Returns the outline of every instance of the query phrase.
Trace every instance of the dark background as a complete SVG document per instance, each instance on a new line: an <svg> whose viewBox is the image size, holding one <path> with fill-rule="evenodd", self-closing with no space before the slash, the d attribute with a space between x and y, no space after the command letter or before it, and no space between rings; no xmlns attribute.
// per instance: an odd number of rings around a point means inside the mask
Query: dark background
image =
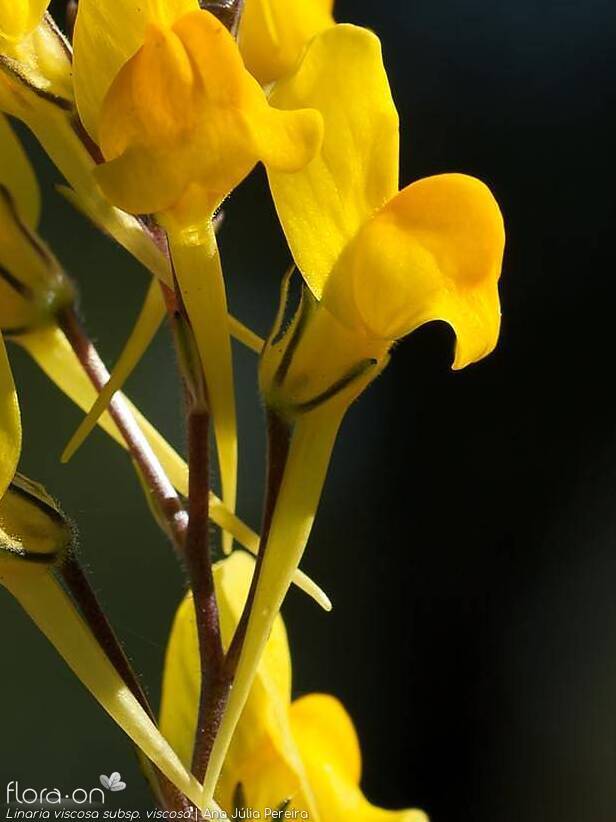
<svg viewBox="0 0 616 822"><path fill-rule="evenodd" d="M363 745L365 790L373 801L389 807L420 806L437 822L613 822L616 818L616 412L612 389L614 352L614 134L616 9L608 0L580 2L464 2L339 0L336 17L373 27L381 36L402 124L402 182L453 169L478 175L492 187L506 215L508 246L502 285L503 333L496 354L459 374L450 372L452 333L442 324L424 328L400 344L386 373L349 413L341 434L304 566L332 595L336 610L328 616L295 591L284 609L293 645L296 692L323 690L338 694L355 718ZM22 470L47 484L80 526L82 555L154 698L158 693L165 636L184 583L170 551L147 516L129 462L100 432L94 435L67 468L56 458L81 416L16 349L12 354L26 429ZM19 777L23 786L94 786L100 773L119 769L130 786L119 807L148 804L129 746L7 596L0 596L0 635L3 651L0 783ZM147 280L125 254L97 236L50 188L57 174L40 160L46 199L43 232L82 287L84 314L104 356L112 363L137 311ZM221 244L233 311L263 334L273 315L278 279L289 260L259 171L229 201ZM242 432L240 514L257 526L263 465L263 429L252 354L238 350L240 423ZM173 441L182 445L179 392L167 333L163 332L130 383L130 393Z"/></svg>

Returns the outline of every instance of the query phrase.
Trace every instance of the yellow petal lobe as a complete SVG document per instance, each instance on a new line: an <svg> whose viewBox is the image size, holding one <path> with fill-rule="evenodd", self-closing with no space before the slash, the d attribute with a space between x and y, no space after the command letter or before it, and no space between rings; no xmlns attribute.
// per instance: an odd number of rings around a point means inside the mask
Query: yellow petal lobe
<svg viewBox="0 0 616 822"><path fill-rule="evenodd" d="M110 199L125 210L135 213L175 212L176 219L186 226L207 217L260 160L273 168L293 172L309 162L319 149L321 138L321 117L314 111L282 112L271 109L261 88L244 67L234 38L214 16L202 10L181 16L171 27L151 24L147 28L143 45L118 73L104 100L97 137L107 162L96 171L99 182Z"/></svg>
<svg viewBox="0 0 616 822"><path fill-rule="evenodd" d="M289 3L284 0L247 0L240 25L239 38L240 49L248 70L264 85L272 82L286 75L294 68L306 45L315 35L334 24L333 13L333 0L297 0L293 3Z"/></svg>
<svg viewBox="0 0 616 822"><path fill-rule="evenodd" d="M334 697L324 694L310 694L293 702L290 712L291 727L309 778L322 818L330 822L346 822L351 819L357 822L427 822L427 818L423 812L416 810L388 811L374 806L367 801L359 786L361 764L359 744L353 724L342 704Z"/></svg>
<svg viewBox="0 0 616 822"><path fill-rule="evenodd" d="M198 8L198 0L123 0L120 14L117 0L80 0L74 34L74 75L75 97L80 117L91 138L98 143L98 125L103 101L114 79L123 65L135 54L142 45L146 28L149 23L170 24L183 15Z"/></svg>
<svg viewBox="0 0 616 822"><path fill-rule="evenodd" d="M342 704L335 697L326 694L312 693L293 702L290 715L294 734L300 745L303 757L313 753L327 762L352 782L359 783L361 776L361 752L356 732L352 722Z"/></svg>
<svg viewBox="0 0 616 822"><path fill-rule="evenodd" d="M324 118L324 135L322 149L312 162L295 174L283 175L270 168L268 176L277 211L295 261L314 295L320 298L327 278L344 248L365 221L398 192L399 123L382 58L380 42L376 36L365 29L350 25L338 25L317 36L308 47L296 73L276 85L270 99L272 104L283 109L306 107L318 110Z"/></svg>
<svg viewBox="0 0 616 822"><path fill-rule="evenodd" d="M496 345L500 324L500 309L497 285L501 270L505 238L503 220L497 203L487 186L475 178L460 174L446 174L423 179L405 188L364 225L342 255L328 281L322 303L346 325L367 336L395 341L428 321L441 320L452 326L457 338L454 368L461 368L488 355Z"/></svg>
<svg viewBox="0 0 616 822"><path fill-rule="evenodd" d="M134 142L140 140L146 145L158 141L162 144L176 141L183 132L193 126L193 112L190 108L193 74L189 58L179 38L172 30L151 22L146 28L143 47L116 79L103 109L103 118L100 129L101 147L106 158L116 158ZM113 117L115 111L133 106L134 117L124 122Z"/></svg>

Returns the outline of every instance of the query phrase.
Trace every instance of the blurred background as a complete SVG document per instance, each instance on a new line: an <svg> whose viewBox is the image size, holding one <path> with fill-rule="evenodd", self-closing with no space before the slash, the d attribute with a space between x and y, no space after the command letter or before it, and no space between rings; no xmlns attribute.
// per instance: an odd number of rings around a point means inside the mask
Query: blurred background
<svg viewBox="0 0 616 822"><path fill-rule="evenodd" d="M350 412L342 429L304 568L329 591L336 607L329 616L293 590L284 609L293 649L295 692L328 691L341 698L355 719L364 754L364 787L371 800L386 807L421 806L435 822L613 822L616 815L616 409L612 391L614 352L614 139L616 6L607 0L396 1L338 0L336 18L369 26L380 34L402 125L402 183L445 170L477 174L492 187L507 219L508 246L502 283L503 329L498 350L489 359L458 374L450 371L453 337L445 325L427 326L400 344L387 371ZM44 482L79 526L81 555L153 699L157 701L165 638L185 583L168 546L151 522L127 457L97 431L68 466L60 466L58 456L81 416L14 346L11 355L20 393L25 433L22 471ZM2 649L0 785L17 778L26 786L94 786L99 774L119 770L129 786L118 807L149 807L148 794L129 746L7 595L0 594L0 641ZM138 311L147 279L123 252L100 237L53 192L56 174L28 139L46 192L43 233L80 286L86 323L107 362L112 365ZM290 260L259 170L229 200L221 242L232 311L263 335L273 318L279 277ZM257 397L254 355L237 349L241 457L240 514L255 527L259 524L264 460L263 414ZM183 448L180 393L167 330L162 332L129 384L128 393L179 448Z"/></svg>

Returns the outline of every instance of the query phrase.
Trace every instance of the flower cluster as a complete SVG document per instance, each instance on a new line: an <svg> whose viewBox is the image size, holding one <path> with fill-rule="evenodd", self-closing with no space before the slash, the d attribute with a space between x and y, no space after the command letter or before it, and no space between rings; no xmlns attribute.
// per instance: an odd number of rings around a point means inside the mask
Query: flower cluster
<svg viewBox="0 0 616 822"><path fill-rule="evenodd" d="M137 677L89 584L74 550L74 528L45 489L17 473L21 442L20 408L4 344L0 338L0 583L14 595L84 684L138 747L160 805L167 808L293 808L316 820L422 820L421 811L386 812L370 805L359 789L361 767L357 738L348 715L334 698L317 693L291 702L290 657L280 609L290 585L296 584L329 610L327 595L298 569L314 520L335 439L347 409L386 367L395 343L426 322L444 320L456 333L454 368L461 369L491 353L498 340L500 320L498 289L505 234L499 208L487 185L470 176L449 173L419 180L399 189L399 121L377 36L364 28L335 22L331 0L248 0L211 3L194 0L79 0L71 38L65 37L47 11L46 0L0 0L0 227L0 326L5 338L24 348L65 394L88 413L62 455L67 462L97 423L128 451L152 513L187 569L190 591L180 605L169 640L161 717L156 719ZM37 232L41 200L37 182L8 117L28 126L66 181L61 192L101 230L122 245L152 276L142 309L111 375L106 370L76 313L76 287ZM220 207L258 162L262 164L295 266L281 280L281 299L271 332L265 342L230 314L216 234ZM267 421L269 457L263 520L258 535L234 515L239 459L231 336L256 352ZM186 398L187 464L120 391L166 317L171 331ZM221 477L220 499L209 487L210 423ZM302 297L288 320L290 283L295 268L302 277ZM209 520L221 527L223 558L214 564Z"/></svg>

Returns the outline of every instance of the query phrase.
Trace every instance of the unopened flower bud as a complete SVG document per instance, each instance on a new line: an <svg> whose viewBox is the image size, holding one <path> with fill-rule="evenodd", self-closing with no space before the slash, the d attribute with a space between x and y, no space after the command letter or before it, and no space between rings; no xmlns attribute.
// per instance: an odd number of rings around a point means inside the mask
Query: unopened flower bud
<svg viewBox="0 0 616 822"><path fill-rule="evenodd" d="M0 583L4 582L5 578L17 573L48 569L62 562L73 540L73 529L69 521L42 485L32 481L20 474L16 474L0 503Z"/></svg>
<svg viewBox="0 0 616 822"><path fill-rule="evenodd" d="M6 335L16 335L52 324L60 313L75 301L74 287L53 255L37 235L21 219L12 196L4 186L0 185L0 327Z"/></svg>

